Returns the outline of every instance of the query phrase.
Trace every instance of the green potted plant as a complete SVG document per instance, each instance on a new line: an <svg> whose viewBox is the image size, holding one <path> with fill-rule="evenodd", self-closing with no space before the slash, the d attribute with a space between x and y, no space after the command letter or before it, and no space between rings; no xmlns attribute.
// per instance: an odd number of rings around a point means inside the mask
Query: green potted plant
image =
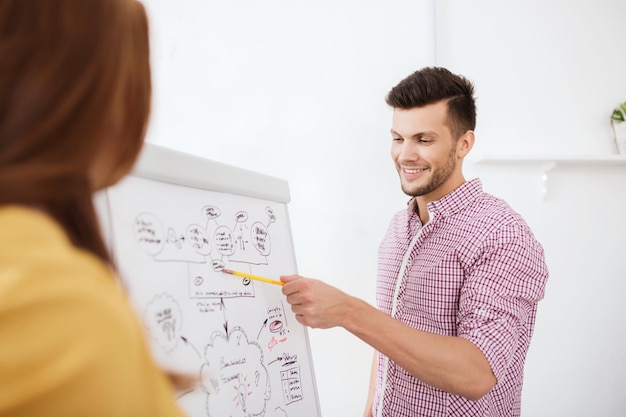
<svg viewBox="0 0 626 417"><path fill-rule="evenodd" d="M626 154L626 102L622 102L618 107L614 109L611 115L610 121L614 139L618 153L622 154Z"/></svg>

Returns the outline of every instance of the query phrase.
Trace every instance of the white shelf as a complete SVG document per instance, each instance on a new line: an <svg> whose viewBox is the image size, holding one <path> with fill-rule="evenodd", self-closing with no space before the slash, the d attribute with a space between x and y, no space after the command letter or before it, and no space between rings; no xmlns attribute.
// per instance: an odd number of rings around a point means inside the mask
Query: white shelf
<svg viewBox="0 0 626 417"><path fill-rule="evenodd" d="M548 172L560 165L569 166L590 166L594 165L615 166L626 166L626 155L620 154L612 154L610 155L595 155L587 156L565 155L549 155L545 156L533 155L520 156L504 155L484 155L472 160L468 160L468 162L483 165L536 165L540 170L541 176L538 178L539 182L540 198L543 202L548 191Z"/></svg>
<svg viewBox="0 0 626 417"><path fill-rule="evenodd" d="M550 155L546 156L530 155L523 156L501 155L486 155L479 157L472 161L467 161L479 164L500 164L504 163L519 164L547 164L553 167L560 164L573 165L626 165L626 155L618 154L613 154L609 155L594 155L590 156L568 155Z"/></svg>

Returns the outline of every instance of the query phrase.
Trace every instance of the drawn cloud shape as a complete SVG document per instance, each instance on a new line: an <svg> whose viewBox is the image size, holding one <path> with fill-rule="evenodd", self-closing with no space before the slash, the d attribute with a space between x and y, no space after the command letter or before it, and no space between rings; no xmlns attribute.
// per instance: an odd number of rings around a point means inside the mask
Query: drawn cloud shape
<svg viewBox="0 0 626 417"><path fill-rule="evenodd" d="M227 336L221 332L215 332L212 336L211 343L206 346L205 353L206 362L201 369L202 387L207 393L207 412L210 417L219 416L238 417L259 416L265 414L266 402L271 397L271 392L267 370L263 364L263 353L257 342L249 340L243 329L236 327L228 332Z"/></svg>

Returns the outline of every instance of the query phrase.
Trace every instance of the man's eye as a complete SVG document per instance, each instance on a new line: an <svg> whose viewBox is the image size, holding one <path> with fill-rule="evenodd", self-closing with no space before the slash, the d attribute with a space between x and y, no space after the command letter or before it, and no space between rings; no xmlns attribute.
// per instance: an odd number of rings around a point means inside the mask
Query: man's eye
<svg viewBox="0 0 626 417"><path fill-rule="evenodd" d="M392 137L392 141L401 141L404 140L400 137Z"/></svg>

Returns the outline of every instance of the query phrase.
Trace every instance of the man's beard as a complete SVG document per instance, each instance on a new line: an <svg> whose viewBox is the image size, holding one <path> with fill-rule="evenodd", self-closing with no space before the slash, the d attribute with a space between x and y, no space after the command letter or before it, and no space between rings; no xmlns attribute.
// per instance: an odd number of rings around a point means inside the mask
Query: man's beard
<svg viewBox="0 0 626 417"><path fill-rule="evenodd" d="M451 177L456 167L456 161L454 157L455 153L455 149L453 148L444 166L433 171L427 183L420 186L412 186L417 188L409 189L402 184L402 189L405 194L414 197L425 195L430 193L437 189Z"/></svg>

